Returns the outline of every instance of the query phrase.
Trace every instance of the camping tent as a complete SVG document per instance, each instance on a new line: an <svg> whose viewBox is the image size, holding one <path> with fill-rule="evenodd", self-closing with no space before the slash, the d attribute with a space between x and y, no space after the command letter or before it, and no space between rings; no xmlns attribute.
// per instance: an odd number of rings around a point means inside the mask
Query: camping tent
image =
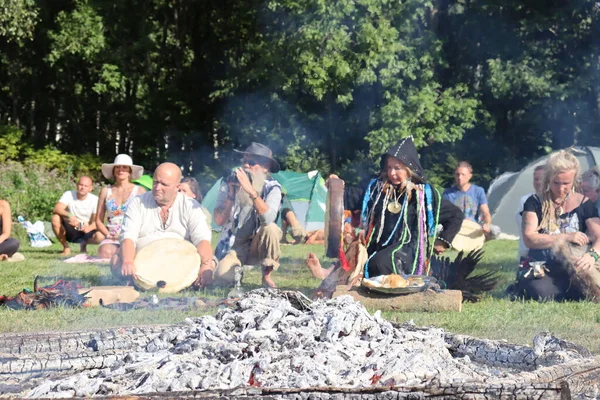
<svg viewBox="0 0 600 400"><path fill-rule="evenodd" d="M492 216L493 225L498 225L504 233L520 236L520 232L516 222L515 215L521 197L533 191L532 183L533 177L533 171L536 166L545 164L547 160L548 156L544 156L531 163L519 172L511 173L505 173L501 175L493 181L488 190L488 202ZM580 170L583 172L590 168L595 166L600 163L600 147L575 147L574 152L580 163Z"/></svg>
<svg viewBox="0 0 600 400"><path fill-rule="evenodd" d="M143 175L138 179L132 181L132 182L139 185L143 187L147 190L151 190L152 189L153 181L153 177L150 175Z"/></svg>
<svg viewBox="0 0 600 400"><path fill-rule="evenodd" d="M281 171L272 175L282 186L285 197L285 204L291 203L291 207L298 219L308 231L324 228L324 222L327 190L324 184L324 180L318 171L311 171L307 173L301 173L289 171ZM220 178L206 194L203 200L202 205L209 210L212 215L216 204L217 197L221 182ZM213 229L217 230L220 228L213 223Z"/></svg>

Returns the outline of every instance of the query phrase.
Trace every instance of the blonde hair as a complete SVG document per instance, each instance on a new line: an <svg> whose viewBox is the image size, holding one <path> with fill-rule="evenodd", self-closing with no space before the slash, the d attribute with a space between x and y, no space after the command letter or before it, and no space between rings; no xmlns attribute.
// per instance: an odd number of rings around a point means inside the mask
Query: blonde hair
<svg viewBox="0 0 600 400"><path fill-rule="evenodd" d="M571 190L574 191L579 179L580 167L578 159L568 150L561 150L550 154L545 165L544 175L542 185L542 218L539 224L539 228L546 228L550 233L558 229L558 225L556 219L554 203L551 197L550 182L560 173L571 171L575 171L573 186Z"/></svg>

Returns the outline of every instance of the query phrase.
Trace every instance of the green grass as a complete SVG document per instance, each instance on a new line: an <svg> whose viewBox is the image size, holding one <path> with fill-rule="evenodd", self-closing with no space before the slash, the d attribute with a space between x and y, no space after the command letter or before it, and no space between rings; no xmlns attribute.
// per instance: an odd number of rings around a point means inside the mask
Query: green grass
<svg viewBox="0 0 600 400"><path fill-rule="evenodd" d="M512 343L531 344L532 336L541 331L550 331L560 337L585 346L596 353L600 353L600 309L591 302L567 303L540 303L528 301L512 302L503 297L504 288L515 278L517 242L495 241L486 244L484 258L480 264L481 270L494 270L500 272L501 282L498 288L478 303L465 303L462 312L416 313L386 312L384 316L390 320L400 322L412 320L418 325L441 327L452 332L494 339L504 339ZM147 310L121 311L99 308L72 309L61 307L43 311L31 311L0 309L0 332L45 331L86 329L141 324L157 324L181 322L185 317L202 315L215 310L173 311L155 311ZM21 249L27 260L20 263L0 263L0 294L13 295L25 288L32 288L34 276L38 275L42 277L41 283L52 283L54 277L77 279L88 285L114 284L108 268L89 264L67 264L58 258L59 247L55 245L50 248L36 249L25 246ZM279 287L287 289L297 289L308 295L320 283L307 272L304 260L309 251L316 252L325 267L329 262L324 259L322 246L284 246L280 269L273 275ZM188 291L180 293L175 296L221 298L227 295L226 289L207 289L198 292ZM254 270L247 273L244 279L244 290L260 287L260 271ZM96 251L95 246L90 246L91 254ZM76 255L76 245L72 249Z"/></svg>

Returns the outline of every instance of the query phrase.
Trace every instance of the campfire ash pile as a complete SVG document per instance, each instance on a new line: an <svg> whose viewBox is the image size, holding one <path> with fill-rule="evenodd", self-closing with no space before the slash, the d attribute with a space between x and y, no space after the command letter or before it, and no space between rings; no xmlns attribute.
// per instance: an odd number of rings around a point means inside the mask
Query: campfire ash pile
<svg viewBox="0 0 600 400"><path fill-rule="evenodd" d="M537 337L535 348L448 334L437 328L423 329L408 325L398 327L381 318L378 312L372 315L347 296L310 303L300 295L260 289L249 293L232 307L219 310L215 316L206 316L160 330L156 328L131 328L61 338L63 347L72 341L69 360L57 360L43 351L27 351L25 342L11 354L0 354L2 359L0 393L33 397L102 396L200 390L223 390L235 388L305 388L328 387L361 389L388 386L399 386L410 389L431 387L446 388L472 383L473 387L486 386L527 388L534 384L551 385L567 371L577 374L578 368L598 367L598 359L549 335ZM575 382L585 388L579 393L593 396L599 393L592 385Z"/></svg>

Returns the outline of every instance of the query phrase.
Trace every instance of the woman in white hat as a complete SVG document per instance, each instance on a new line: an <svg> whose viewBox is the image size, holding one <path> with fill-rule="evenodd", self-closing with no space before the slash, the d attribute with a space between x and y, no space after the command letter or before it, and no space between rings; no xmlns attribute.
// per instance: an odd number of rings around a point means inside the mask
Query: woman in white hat
<svg viewBox="0 0 600 400"><path fill-rule="evenodd" d="M135 185L130 181L138 179L142 176L144 169L138 165L134 165L131 157L125 154L118 154L112 164L102 164L102 173L105 178L115 180L115 184L103 188L100 193L98 203L98 209L96 215L96 223L97 229L105 235L105 239L100 243L98 250L98 256L102 258L112 258L119 248L119 237L125 212L131 200L136 196L145 192L145 188ZM106 216L106 225L104 222Z"/></svg>

